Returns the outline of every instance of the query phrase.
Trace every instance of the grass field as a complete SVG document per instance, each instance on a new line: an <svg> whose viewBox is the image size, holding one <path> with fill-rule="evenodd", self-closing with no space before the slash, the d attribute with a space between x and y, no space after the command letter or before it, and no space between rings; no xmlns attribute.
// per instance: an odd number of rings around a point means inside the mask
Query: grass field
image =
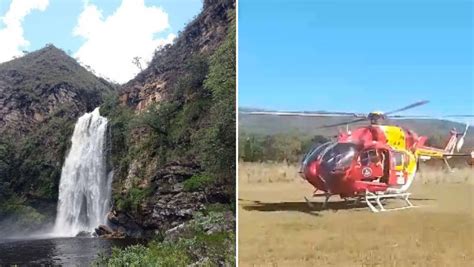
<svg viewBox="0 0 474 267"><path fill-rule="evenodd" d="M413 203L422 207L406 210L376 214L372 213L366 208L348 208L335 197L328 210L321 210L319 203L315 203L315 208L309 208L302 197L312 195L313 188L297 175L297 167L280 164L261 164L239 163L239 266L474 266L474 170L467 168L450 173L424 168L411 189Z"/></svg>

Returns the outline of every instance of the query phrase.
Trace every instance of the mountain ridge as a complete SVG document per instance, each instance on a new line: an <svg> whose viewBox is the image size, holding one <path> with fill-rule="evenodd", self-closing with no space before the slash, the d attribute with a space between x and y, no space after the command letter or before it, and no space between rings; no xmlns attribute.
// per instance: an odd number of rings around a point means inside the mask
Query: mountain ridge
<svg viewBox="0 0 474 267"><path fill-rule="evenodd" d="M265 109L244 107L239 109L239 133L262 135L290 134L310 136L319 135L330 137L337 134L338 129L346 129L346 126L333 127L327 128L318 128L328 124L341 123L350 120L351 117L339 117L335 116L313 117L282 116L268 115L255 115L245 114L245 112L260 111L273 111ZM432 139L445 140L449 137L449 131L454 128L460 132L465 130L465 124L458 122L442 119L437 119L401 119L385 120L382 124L399 126L413 130L420 135L425 135ZM464 147L474 146L474 127L469 125ZM368 125L367 121L348 125L349 129Z"/></svg>
<svg viewBox="0 0 474 267"><path fill-rule="evenodd" d="M43 48L7 62L0 63L0 132L7 130L23 134L27 133L31 128L53 116L62 109L67 110L63 115L73 119L85 112L90 111L101 103L104 95L115 90L115 86L91 73L63 51L50 44Z"/></svg>

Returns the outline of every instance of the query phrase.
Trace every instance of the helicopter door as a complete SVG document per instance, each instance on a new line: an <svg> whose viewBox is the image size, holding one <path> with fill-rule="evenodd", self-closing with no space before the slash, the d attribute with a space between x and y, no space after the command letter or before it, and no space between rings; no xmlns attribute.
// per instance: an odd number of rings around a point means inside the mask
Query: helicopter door
<svg viewBox="0 0 474 267"><path fill-rule="evenodd" d="M384 176L384 170L385 154L383 151L374 149L367 149L369 150L362 151L359 158L360 166L359 170L362 180L371 181L380 178Z"/></svg>
<svg viewBox="0 0 474 267"><path fill-rule="evenodd" d="M405 184L406 179L405 170L406 167L408 162L405 153L398 151L391 151L392 165L389 183L393 185L401 185Z"/></svg>

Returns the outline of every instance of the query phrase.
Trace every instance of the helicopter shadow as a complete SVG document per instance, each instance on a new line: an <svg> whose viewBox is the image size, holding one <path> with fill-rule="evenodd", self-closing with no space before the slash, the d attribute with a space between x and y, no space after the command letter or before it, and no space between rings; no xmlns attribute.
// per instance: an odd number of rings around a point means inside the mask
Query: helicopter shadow
<svg viewBox="0 0 474 267"><path fill-rule="evenodd" d="M339 210L356 210L368 207L363 203L354 204L341 201L333 201L327 203L326 207L323 206L324 202L311 201L309 205L306 201L284 202L264 202L252 200L239 199L244 210L251 211L270 212L287 211L300 212L308 214L315 216L322 216L318 212L331 210L335 212ZM245 204L241 202L251 202Z"/></svg>
<svg viewBox="0 0 474 267"><path fill-rule="evenodd" d="M301 212L315 216L322 216L317 212L326 211L331 211L336 212L340 210L366 211L367 207L367 203L363 202L354 203L350 201L332 201L327 203L326 208L323 201L311 201L309 205L306 201L284 202L265 202L254 200L239 199L240 204L244 210L250 211L271 212L286 211ZM431 198L410 198L411 200L420 201L431 201L436 200Z"/></svg>

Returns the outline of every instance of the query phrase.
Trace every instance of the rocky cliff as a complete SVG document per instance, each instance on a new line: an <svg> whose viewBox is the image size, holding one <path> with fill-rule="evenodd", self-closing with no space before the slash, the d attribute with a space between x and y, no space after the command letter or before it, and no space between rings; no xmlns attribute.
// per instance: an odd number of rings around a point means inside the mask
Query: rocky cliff
<svg viewBox="0 0 474 267"><path fill-rule="evenodd" d="M139 110L142 110L152 103L158 102L169 98L174 90L176 85L180 78L188 72L187 66L190 60L197 55L209 56L213 53L227 36L229 25L233 19L233 15L229 10L235 9L235 1L231 0L205 0L203 3L203 10L197 17L186 26L172 45L168 45L156 52L148 67L133 79L124 85L120 94L120 99L122 103Z"/></svg>
<svg viewBox="0 0 474 267"><path fill-rule="evenodd" d="M107 102L100 108L110 119L112 142L112 163L115 169L113 186L114 206L109 218L112 227L133 236L148 236L169 231L193 219L196 213L207 210L209 206L222 205L231 211L235 195L235 72L236 68L235 31L235 1L207 0L203 4L203 10L179 35L173 44L158 50L147 68L122 87L119 93L118 103ZM235 223L226 221L231 227Z"/></svg>

